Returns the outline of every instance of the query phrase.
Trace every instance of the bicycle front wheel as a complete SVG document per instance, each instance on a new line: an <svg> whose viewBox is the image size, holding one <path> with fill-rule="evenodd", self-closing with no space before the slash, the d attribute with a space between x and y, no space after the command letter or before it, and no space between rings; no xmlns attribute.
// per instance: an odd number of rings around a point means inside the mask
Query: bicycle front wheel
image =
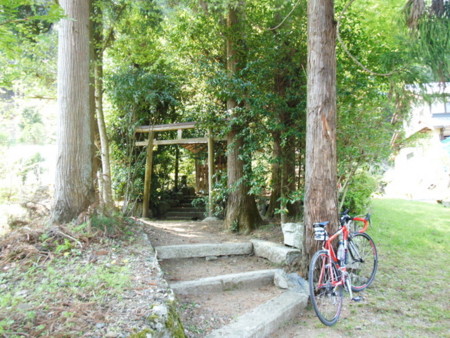
<svg viewBox="0 0 450 338"><path fill-rule="evenodd" d="M373 241L369 235L365 233L353 233L349 238L348 245L347 268L350 278L352 287L352 291L358 292L363 290L372 284L377 270L378 258L376 247Z"/></svg>
<svg viewBox="0 0 450 338"><path fill-rule="evenodd" d="M321 250L315 253L310 263L309 271L308 275L309 279L310 299L316 314L322 323L328 326L331 326L335 324L339 318L341 312L343 299L342 298L342 286L334 286L338 280L338 272L327 251Z"/></svg>

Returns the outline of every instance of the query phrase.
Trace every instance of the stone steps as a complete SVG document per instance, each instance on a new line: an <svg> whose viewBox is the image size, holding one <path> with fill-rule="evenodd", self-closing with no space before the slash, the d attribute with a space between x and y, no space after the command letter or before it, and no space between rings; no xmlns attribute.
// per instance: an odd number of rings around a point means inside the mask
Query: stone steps
<svg viewBox="0 0 450 338"><path fill-rule="evenodd" d="M199 220L203 219L205 214L205 207L193 207L192 202L197 196L183 196L178 205L171 208L162 216L166 220Z"/></svg>
<svg viewBox="0 0 450 338"><path fill-rule="evenodd" d="M237 318L232 323L210 333L207 337L268 337L286 323L299 316L306 306L308 299L307 287L295 283L294 287L288 281L284 283L291 286L287 291ZM295 265L300 258L300 250L289 248L283 245L261 240L252 240L251 242L231 243L215 243L184 245L161 246L155 248L159 259L183 259L201 257L215 257L235 255L254 255L263 257L278 265ZM169 285L177 295L200 295L206 293L211 293L211 298L215 292L239 289L250 289L273 284L283 288L289 286L282 286L279 280L283 273L281 269L263 270L208 277L195 280L175 282Z"/></svg>
<svg viewBox="0 0 450 338"><path fill-rule="evenodd" d="M301 313L305 308L307 304L309 295L293 291L286 291L279 296L274 298L241 316L231 323L221 328L210 333L206 337L210 338L223 337L255 338L270 337L274 332L278 330L286 323L294 319L299 317Z"/></svg>
<svg viewBox="0 0 450 338"><path fill-rule="evenodd" d="M198 294L208 292L210 293L215 292L219 292L236 289L242 289L254 287L259 287L273 284L276 269L271 269L269 270L262 270L216 276L198 279L196 280L171 283L170 286L176 294Z"/></svg>
<svg viewBox="0 0 450 338"><path fill-rule="evenodd" d="M174 245L168 246L159 246L155 248L158 259L175 259L190 258L203 257L218 256L241 255L248 255L253 253L253 247L251 243L247 242L240 242L236 243L217 243L195 244Z"/></svg>

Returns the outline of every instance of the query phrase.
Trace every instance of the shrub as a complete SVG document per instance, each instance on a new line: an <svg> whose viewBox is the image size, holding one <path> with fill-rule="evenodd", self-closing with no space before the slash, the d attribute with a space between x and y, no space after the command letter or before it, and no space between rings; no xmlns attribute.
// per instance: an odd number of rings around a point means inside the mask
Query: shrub
<svg viewBox="0 0 450 338"><path fill-rule="evenodd" d="M345 199L344 205L344 209L349 209L352 213L356 214L360 214L365 213L370 202L372 194L375 193L378 188L378 182L376 178L367 171L364 170L356 173L352 179L348 189Z"/></svg>

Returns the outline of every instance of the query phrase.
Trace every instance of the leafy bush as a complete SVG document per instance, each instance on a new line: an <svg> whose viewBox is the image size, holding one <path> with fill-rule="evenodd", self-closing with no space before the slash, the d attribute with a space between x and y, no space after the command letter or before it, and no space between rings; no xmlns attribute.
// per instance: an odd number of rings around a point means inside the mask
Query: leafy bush
<svg viewBox="0 0 450 338"><path fill-rule="evenodd" d="M367 171L361 171L356 173L352 179L348 189L344 204L344 209L349 209L351 213L358 214L365 213L370 202L372 194L378 189L378 182L376 178Z"/></svg>

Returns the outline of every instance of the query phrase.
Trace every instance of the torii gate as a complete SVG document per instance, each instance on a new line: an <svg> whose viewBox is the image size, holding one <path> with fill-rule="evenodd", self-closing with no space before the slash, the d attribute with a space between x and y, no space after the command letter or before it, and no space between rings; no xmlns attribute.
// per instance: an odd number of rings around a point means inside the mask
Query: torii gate
<svg viewBox="0 0 450 338"><path fill-rule="evenodd" d="M144 187L143 212L142 217L149 217L149 206L151 186L151 177L153 162L153 147L159 145L193 144L207 144L208 148L208 191L209 205L208 216L212 218L212 192L214 169L214 139L210 128L205 137L183 139L182 132L185 129L194 129L196 125L196 122L183 122L185 123L164 124L158 125L140 126L135 129L135 133L148 133L148 141L135 142L137 146L146 146L147 150ZM155 132L173 131L177 129L177 139L161 140L155 139Z"/></svg>

